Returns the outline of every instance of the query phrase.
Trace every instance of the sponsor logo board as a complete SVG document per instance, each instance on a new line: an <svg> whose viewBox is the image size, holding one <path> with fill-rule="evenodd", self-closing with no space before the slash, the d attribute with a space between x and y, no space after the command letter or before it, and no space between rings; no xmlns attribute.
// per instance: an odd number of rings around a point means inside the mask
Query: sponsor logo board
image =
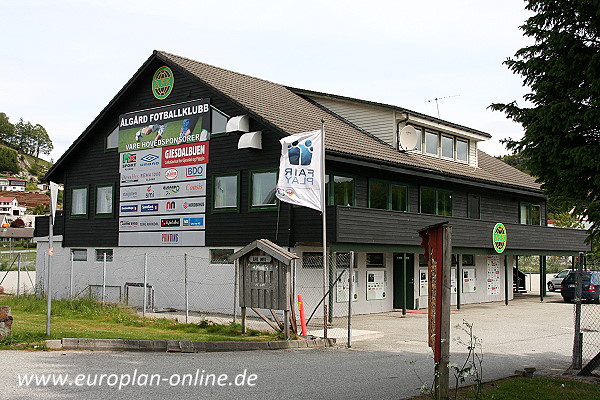
<svg viewBox="0 0 600 400"><path fill-rule="evenodd" d="M205 246L205 231L199 230L194 231L168 231L146 232L119 232L119 246L176 246Z"/></svg>
<svg viewBox="0 0 600 400"><path fill-rule="evenodd" d="M166 182L183 181L195 179L206 179L206 165L195 165L191 166L181 166L169 168L154 167L157 169L147 169L131 171L121 171L121 186L139 185L161 183Z"/></svg>
<svg viewBox="0 0 600 400"><path fill-rule="evenodd" d="M193 181L173 182L136 186L126 186L120 188L120 201L149 200L168 198L177 198L201 196L206 196L206 180L191 180Z"/></svg>
<svg viewBox="0 0 600 400"><path fill-rule="evenodd" d="M201 230L205 228L204 224L205 218L205 214L194 214L194 215L142 216L123 217L119 218L119 232L133 232L169 230Z"/></svg>
<svg viewBox="0 0 600 400"><path fill-rule="evenodd" d="M209 148L209 144L208 140L203 142L183 144L178 146L162 147L162 167L165 168L177 166L204 164L208 163Z"/></svg>
<svg viewBox="0 0 600 400"><path fill-rule="evenodd" d="M194 198L185 198L170 200L156 200L151 202L143 201L133 202L120 205L120 216L132 215L139 215L182 214L204 213L206 208L206 197L196 197Z"/></svg>

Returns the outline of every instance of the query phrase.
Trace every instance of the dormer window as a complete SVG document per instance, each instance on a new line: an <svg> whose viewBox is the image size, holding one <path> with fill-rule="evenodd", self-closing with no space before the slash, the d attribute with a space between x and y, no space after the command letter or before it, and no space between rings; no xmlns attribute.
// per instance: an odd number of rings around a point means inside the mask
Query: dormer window
<svg viewBox="0 0 600 400"><path fill-rule="evenodd" d="M437 157L448 160L456 161L462 163L469 163L469 152L470 140L449 134L414 126L417 134L417 142L413 151L431 156Z"/></svg>

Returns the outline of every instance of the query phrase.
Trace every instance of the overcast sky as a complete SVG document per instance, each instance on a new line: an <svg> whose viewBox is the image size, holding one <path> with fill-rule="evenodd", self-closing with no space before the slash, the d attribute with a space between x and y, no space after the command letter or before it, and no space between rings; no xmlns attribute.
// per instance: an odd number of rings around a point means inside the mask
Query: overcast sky
<svg viewBox="0 0 600 400"><path fill-rule="evenodd" d="M527 19L523 0L453 0L387 1L319 0L290 1L80 0L18 0L2 4L0 60L0 112L5 112L14 124L21 118L46 128L56 148L51 155L55 162L115 95L155 49L161 50L286 85L395 105L434 116L438 115L434 99L438 97L439 116L443 119L490 133L494 138L480 145L483 150L493 155L505 154L506 150L497 140L507 137L519 138L522 134L521 126L507 120L504 115L487 109L492 102L521 101L526 91L519 76L514 75L501 63L529 42L518 28Z"/></svg>

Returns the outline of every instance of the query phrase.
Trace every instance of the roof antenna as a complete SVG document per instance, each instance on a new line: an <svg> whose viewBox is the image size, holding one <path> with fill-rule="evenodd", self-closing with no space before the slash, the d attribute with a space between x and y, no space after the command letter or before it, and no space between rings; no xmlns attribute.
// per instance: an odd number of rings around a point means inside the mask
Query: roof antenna
<svg viewBox="0 0 600 400"><path fill-rule="evenodd" d="M435 101L436 105L437 113L438 118L440 118L439 106L438 101L439 100L456 97L461 96L459 95L450 95L452 96L438 97L437 97L433 99L425 100L426 103L431 103L429 102Z"/></svg>

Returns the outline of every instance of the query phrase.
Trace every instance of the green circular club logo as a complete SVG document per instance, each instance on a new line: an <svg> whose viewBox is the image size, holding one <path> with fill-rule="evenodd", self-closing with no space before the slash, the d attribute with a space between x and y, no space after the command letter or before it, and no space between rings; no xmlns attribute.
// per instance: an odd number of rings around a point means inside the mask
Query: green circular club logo
<svg viewBox="0 0 600 400"><path fill-rule="evenodd" d="M505 250L507 243L507 232L505 227L502 223L498 223L494 226L493 233L493 247L497 253L501 253Z"/></svg>
<svg viewBox="0 0 600 400"><path fill-rule="evenodd" d="M152 91L155 97L160 100L166 99L170 94L173 88L174 82L174 76L172 70L166 66L161 66L155 73L152 80Z"/></svg>

